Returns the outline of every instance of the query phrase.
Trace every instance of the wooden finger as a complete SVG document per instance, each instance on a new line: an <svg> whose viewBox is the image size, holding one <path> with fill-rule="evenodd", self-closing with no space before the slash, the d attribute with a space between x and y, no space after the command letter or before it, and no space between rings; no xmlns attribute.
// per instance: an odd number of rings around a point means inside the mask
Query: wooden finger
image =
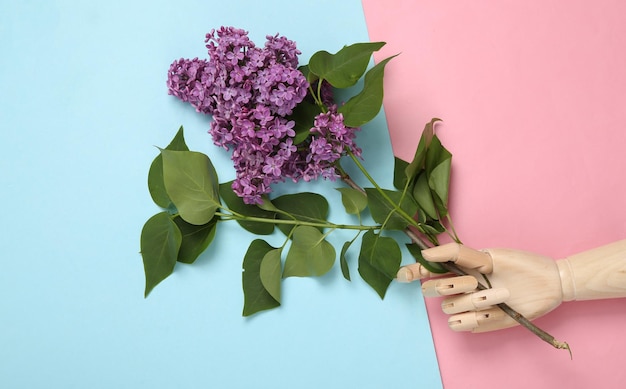
<svg viewBox="0 0 626 389"><path fill-rule="evenodd" d="M472 311L454 315L449 318L448 324L451 329L455 331L469 331L478 332L482 328L488 328L491 330L498 329L500 324L505 322L508 317L503 311L498 308L491 308L491 309L479 311Z"/></svg>
<svg viewBox="0 0 626 389"><path fill-rule="evenodd" d="M406 283L421 279L435 276L440 274L432 273L420 264L416 263L401 267L397 273L396 277L397 281Z"/></svg>
<svg viewBox="0 0 626 389"><path fill-rule="evenodd" d="M447 298L442 303L442 309L445 314L454 314L463 312L483 309L506 301L511 296L507 288L495 288L493 289L488 289Z"/></svg>
<svg viewBox="0 0 626 389"><path fill-rule="evenodd" d="M457 243L450 243L443 245L434 247L422 251L422 255L426 260L434 262L442 262L451 261L456 263L457 265L467 269L473 269L485 274L491 273L493 269L493 264L491 256L486 252L473 249Z"/></svg>
<svg viewBox="0 0 626 389"><path fill-rule="evenodd" d="M450 295L464 293L475 290L478 284L477 280L472 276L460 276L458 277L436 279L428 280L422 284L422 292L425 297L448 296Z"/></svg>

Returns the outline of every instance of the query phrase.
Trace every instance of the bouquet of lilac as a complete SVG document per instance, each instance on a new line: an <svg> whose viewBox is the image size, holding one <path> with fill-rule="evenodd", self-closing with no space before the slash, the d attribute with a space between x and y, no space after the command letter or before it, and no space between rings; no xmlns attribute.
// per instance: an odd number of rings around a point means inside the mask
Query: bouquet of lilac
<svg viewBox="0 0 626 389"><path fill-rule="evenodd" d="M258 48L248 38L246 32L231 27L207 33L209 60L181 59L171 65L168 75L168 85L169 93L193 105L198 112L213 115L210 132L216 145L232 150L232 158L237 175L232 185L234 192L248 204L262 204L262 196L271 192L271 185L289 178L296 182L301 179L307 181L322 177L335 180L338 176L334 164L348 149L358 155L360 151L353 143L355 128L345 126L342 115L334 104L331 86L328 82L315 81L319 86L319 93L310 95L323 110L315 115L313 123L301 124L297 128L295 119L290 117L305 98L310 87L318 88L315 84L311 85L303 73L297 69L299 52L294 42L279 36L268 36L264 49ZM316 107L310 103L310 108Z"/></svg>
<svg viewBox="0 0 626 389"><path fill-rule="evenodd" d="M150 167L148 185L153 201L164 209L146 222L141 235L141 248L146 278L145 295L172 273L177 262L191 263L207 248L216 236L221 222L234 221L256 235L268 235L278 230L284 234L284 245L275 248L261 238L252 240L243 260L244 316L279 306L281 280L286 277L321 276L333 267L338 256L343 276L350 280L346 254L359 239L358 270L362 278L383 298L400 265L402 255L398 241L387 233L393 230L405 231L409 237L408 251L432 272L446 272L445 266L426 262L421 255L421 249L438 242L438 235L447 232L458 241L449 225L447 205L451 157L432 130L436 119L427 124L412 162L395 159L394 189L383 189L361 164L361 150L355 143L357 130L378 115L382 105L384 68L392 56L368 69L372 54L383 46L382 42L357 43L343 48L334 54L322 50L314 54L307 65L299 65L299 51L294 42L282 36L268 36L263 47L257 47L243 30L223 27L206 34L207 59L180 59L173 62L168 72L167 85L170 94L192 105L198 112L212 116L209 132L215 145L230 151L236 177L233 181L221 183L208 155L188 150L181 128L168 146L161 150ZM309 181L319 178L346 183L339 190L344 210L355 217L355 224L337 224L328 220L329 202L319 194L304 191L271 198L273 186L286 180ZM337 229L354 231L354 237L337 250L325 238ZM361 188L346 174L344 163L353 163L372 186ZM361 91L344 101L337 101L337 93L357 84L362 79ZM363 213L368 213L374 223L364 224Z"/></svg>
<svg viewBox="0 0 626 389"><path fill-rule="evenodd" d="M276 248L261 238L252 240L243 259L244 316L280 306L281 280L287 277L321 276L332 268L338 256L343 276L350 281L347 254L359 239L358 273L383 299L400 266L402 256L398 239L389 231L400 230L409 238L406 246L412 257L431 273L467 274L453 262L436 263L425 260L420 250L439 244L439 235L445 233L459 243L448 213L448 197L452 156L434 133L435 118L426 124L412 160L408 162L395 158L393 189L383 189L361 163L361 150L355 143L357 130L376 116L382 107L384 68L393 57L386 58L368 69L372 54L383 46L383 42L357 43L344 47L335 54L320 50L310 58L308 65L299 65L299 51L294 42L280 35L268 36L263 48L257 47L241 29L223 27L205 35L209 59L180 59L171 63L166 84L170 94L192 105L198 112L212 116L209 132L215 144L230 152L236 176L233 181L221 183L208 155L188 150L181 127L171 142L153 161L148 174L148 186L153 201L163 209L146 222L141 233L141 248L146 280L145 295L172 273L177 262L192 263L215 240L220 222L235 221L247 231L260 236L272 234L278 229L284 236L284 243ZM272 186L289 179L295 182L320 179L341 180L345 185L337 189L345 212L354 216L356 224L338 224L328 220L329 203L322 195L306 191L272 197ZM558 348L565 348L550 335L537 327L505 303L497 306L543 340ZM355 236L343 244L339 252L326 238L335 230L351 230ZM372 186L361 188L344 170L341 163L352 163ZM342 102L336 97L362 80L361 91Z"/></svg>

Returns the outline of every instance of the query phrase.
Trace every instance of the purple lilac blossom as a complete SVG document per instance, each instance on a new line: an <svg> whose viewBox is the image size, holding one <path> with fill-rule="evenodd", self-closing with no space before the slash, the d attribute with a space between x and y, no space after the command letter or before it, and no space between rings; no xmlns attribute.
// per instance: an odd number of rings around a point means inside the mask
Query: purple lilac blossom
<svg viewBox="0 0 626 389"><path fill-rule="evenodd" d="M330 110L317 116L309 139L299 145L294 145L294 122L287 119L297 105L305 98L309 85L304 76L297 68L299 51L293 41L279 35L267 36L265 46L259 49L249 38L246 31L230 27L224 27L207 33L205 41L209 56L209 60L191 59L181 59L173 62L169 69L167 83L169 94L191 104L197 111L213 116L209 131L215 144L233 152L231 157L237 175L232 185L234 192L249 204L262 203L261 196L271 191L271 185L289 178L296 182L301 179L308 181L321 177L335 180L337 176L334 165L347 148L360 156L360 150L353 144L355 129L344 126L342 117L332 105L332 89L328 83L322 84L322 96L324 104L331 105Z"/></svg>
<svg viewBox="0 0 626 389"><path fill-rule="evenodd" d="M334 180L339 177L334 166L336 161L348 151L352 152L357 157L361 156L361 149L357 147L354 141L358 128L346 127L343 121L343 115L337 112L337 105L331 105L326 113L321 113L317 115L314 121L314 126L311 130L311 140L309 146L309 151L306 157L307 165L303 173L303 179L307 181L314 179L320 176L326 179Z"/></svg>
<svg viewBox="0 0 626 389"><path fill-rule="evenodd" d="M210 99L205 86L208 75L210 65L208 61L195 58L191 60L182 58L172 63L168 72L168 78L167 83L169 94L173 95L195 107L198 112L209 113L205 106L209 104L208 100L205 104L205 99Z"/></svg>

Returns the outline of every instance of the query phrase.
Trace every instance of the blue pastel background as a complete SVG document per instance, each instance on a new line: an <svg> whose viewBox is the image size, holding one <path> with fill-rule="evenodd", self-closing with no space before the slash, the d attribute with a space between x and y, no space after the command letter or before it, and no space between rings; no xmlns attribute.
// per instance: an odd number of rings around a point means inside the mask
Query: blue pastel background
<svg viewBox="0 0 626 389"><path fill-rule="evenodd" d="M383 302L357 275L355 250L350 258L353 282L344 281L337 267L319 279L288 278L283 284L283 307L248 318L242 318L241 262L251 236L234 225L220 224L215 243L192 265L178 265L174 274L143 299L144 279L138 237L144 222L159 209L152 203L146 185L147 170L159 147L166 145L182 123L189 147L210 155L223 181L234 178L227 153L213 146L207 133L208 119L166 93L166 68L176 57L205 57L204 34L214 27L233 25L249 30L251 38L262 45L265 35L279 32L298 42L304 62L316 50L336 51L344 44L369 40L360 1L126 1L89 2L59 1L0 1L0 192L2 231L0 235L0 388L379 388L442 387L419 285L393 284ZM368 165L382 183L390 186L393 160L383 113L358 136ZM340 207L338 195L326 181L306 188L324 193L333 205ZM342 213L331 214L340 222Z"/></svg>

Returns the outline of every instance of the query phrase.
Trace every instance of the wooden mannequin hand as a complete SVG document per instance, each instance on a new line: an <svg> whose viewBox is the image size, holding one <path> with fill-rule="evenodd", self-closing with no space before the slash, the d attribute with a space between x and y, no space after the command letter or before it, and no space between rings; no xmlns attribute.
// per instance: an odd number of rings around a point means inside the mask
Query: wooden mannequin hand
<svg viewBox="0 0 626 389"><path fill-rule="evenodd" d="M421 252L426 260L433 262L444 262L451 261L472 276L447 277L428 280L421 285L425 297L438 296L449 296L442 301L443 312L451 315L448 321L450 327L456 331L486 332L513 326L519 324L494 305L504 302L531 321L553 310L564 301L626 297L626 239L612 244L556 261L547 257L518 250L504 249L488 249L479 251L454 243L435 247ZM399 269L397 280L406 282L434 276L417 263ZM489 288L477 291L478 282Z"/></svg>
<svg viewBox="0 0 626 389"><path fill-rule="evenodd" d="M422 251L424 258L430 261L439 262L453 261L463 270L472 275L448 278L433 279L423 283L422 288L424 296L449 296L442 301L442 308L445 313L451 315L448 321L450 328L456 331L469 331L478 332L489 331L513 326L518 323L494 305L505 302L528 319L532 320L556 308L563 301L559 272L555 261L549 258L516 250L498 249L479 251L455 243L451 243ZM405 272L415 270L416 266L410 265L398 274L398 280L408 280ZM478 283L488 286L482 274L486 275L491 285L490 289L475 291ZM421 274L428 276L423 269L417 269Z"/></svg>

